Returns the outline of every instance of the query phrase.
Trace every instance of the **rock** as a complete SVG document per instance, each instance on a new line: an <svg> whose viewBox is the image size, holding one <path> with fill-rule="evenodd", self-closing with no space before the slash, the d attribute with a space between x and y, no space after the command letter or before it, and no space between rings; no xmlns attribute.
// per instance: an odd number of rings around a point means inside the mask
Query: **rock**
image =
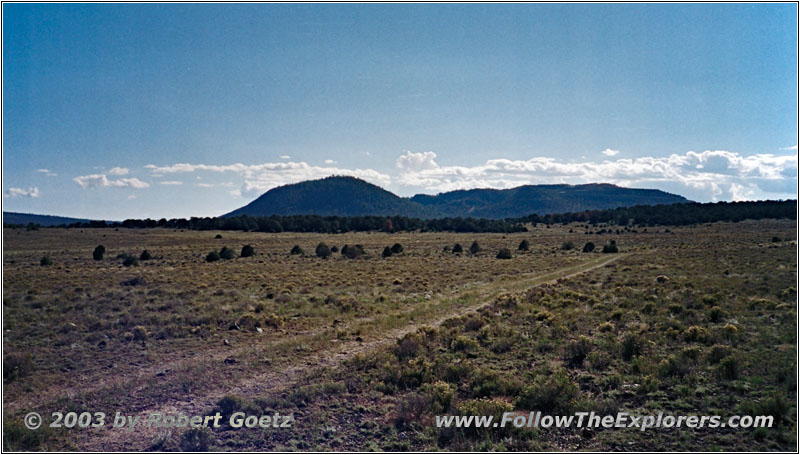
<svg viewBox="0 0 800 455"><path fill-rule="evenodd" d="M261 327L257 327L256 330L259 333L263 333L263 329Z"/></svg>
<svg viewBox="0 0 800 455"><path fill-rule="evenodd" d="M225 346L230 346L230 342L226 339L225 340L224 338L223 343Z"/></svg>
<svg viewBox="0 0 800 455"><path fill-rule="evenodd" d="M659 283L664 283L668 281L669 281L669 277L665 275L660 275L656 277L656 281Z"/></svg>

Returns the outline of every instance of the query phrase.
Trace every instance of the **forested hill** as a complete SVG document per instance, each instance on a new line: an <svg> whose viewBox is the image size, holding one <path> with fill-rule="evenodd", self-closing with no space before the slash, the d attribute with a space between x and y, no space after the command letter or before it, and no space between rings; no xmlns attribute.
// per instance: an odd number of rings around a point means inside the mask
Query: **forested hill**
<svg viewBox="0 0 800 455"><path fill-rule="evenodd" d="M528 185L505 190L487 189L460 190L432 195L417 195L411 198L403 198L377 186L353 177L329 177L324 179L309 181L278 187L268 191L249 204L224 215L233 216L246 214L251 216L286 215L355 216L390 216L395 215L419 218L476 218L499 219L522 217L532 214L562 213L589 210L597 210L645 204L650 205L688 202L685 198L658 190L625 188L607 184L568 185Z"/></svg>

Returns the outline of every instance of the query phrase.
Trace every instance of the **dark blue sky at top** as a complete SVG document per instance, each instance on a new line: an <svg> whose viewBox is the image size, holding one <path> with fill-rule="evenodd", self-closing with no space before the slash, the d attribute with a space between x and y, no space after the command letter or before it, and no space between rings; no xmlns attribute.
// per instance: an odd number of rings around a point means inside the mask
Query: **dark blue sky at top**
<svg viewBox="0 0 800 455"><path fill-rule="evenodd" d="M46 5L4 4L3 9L3 185L5 209L95 217L169 216L179 205L181 215L212 215L242 205L252 198L235 192L247 176L227 173L154 175L145 165L167 166L177 163L221 165L292 162L324 167L327 159L337 169L368 169L393 177L387 186L402 195L435 188L403 184L395 177L399 155L435 151L437 167L475 167L494 159L521 160L547 156L565 163L682 155L689 151L725 150L742 156L796 154L797 134L797 5L629 5L418 5L213 5ZM83 186L73 180L79 176L106 174L114 166L129 169L118 178L136 178L149 186L136 189L126 184ZM37 197L11 197L9 188L37 189ZM600 154L606 148L620 151L613 159ZM683 184L666 182L665 189L678 192ZM181 184L159 185L159 179L180 180ZM211 183L203 188L192 184L201 179ZM755 196L770 193L761 184Z"/></svg>

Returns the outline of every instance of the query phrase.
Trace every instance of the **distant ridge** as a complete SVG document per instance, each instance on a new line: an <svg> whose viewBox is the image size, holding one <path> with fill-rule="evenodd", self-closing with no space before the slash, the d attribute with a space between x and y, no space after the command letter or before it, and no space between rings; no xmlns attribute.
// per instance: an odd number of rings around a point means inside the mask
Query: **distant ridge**
<svg viewBox="0 0 800 455"><path fill-rule="evenodd" d="M3 224L20 224L25 225L32 223L44 226L57 226L63 224L69 224L77 222L88 222L92 220L46 215L31 214L14 212L6 212L4 211L2 215L3 219Z"/></svg>
<svg viewBox="0 0 800 455"><path fill-rule="evenodd" d="M489 189L460 190L432 195L416 195L410 198L403 198L375 185L353 177L335 176L322 179L281 186L268 191L250 203L223 216L309 215L336 216L396 215L423 218L467 217L496 219L522 217L532 214L560 213L607 209L637 205L669 204L691 202L683 197L654 189L632 189L609 184L557 185L527 185L505 190Z"/></svg>

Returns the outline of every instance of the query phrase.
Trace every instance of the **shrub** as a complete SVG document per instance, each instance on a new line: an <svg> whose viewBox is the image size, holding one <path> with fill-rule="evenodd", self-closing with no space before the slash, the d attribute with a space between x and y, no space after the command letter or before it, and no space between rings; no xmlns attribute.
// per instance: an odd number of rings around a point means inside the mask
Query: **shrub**
<svg viewBox="0 0 800 455"><path fill-rule="evenodd" d="M142 260L148 260L152 259L152 254L146 249L141 252L139 259Z"/></svg>
<svg viewBox="0 0 800 455"><path fill-rule="evenodd" d="M587 242L584 246L582 250L583 253L588 253L594 251L595 247L595 244L592 242Z"/></svg>
<svg viewBox="0 0 800 455"><path fill-rule="evenodd" d="M775 243L783 241L782 240L781 238L777 236L773 236L771 240Z"/></svg>
<svg viewBox="0 0 800 455"><path fill-rule="evenodd" d="M613 323L609 322L603 322L597 329L601 332L610 332L614 331L615 327Z"/></svg>
<svg viewBox="0 0 800 455"><path fill-rule="evenodd" d="M713 365L718 363L724 358L732 354L732 348L722 345L717 344L712 346L707 356L707 361Z"/></svg>
<svg viewBox="0 0 800 455"><path fill-rule="evenodd" d="M244 246L243 245L240 255L242 257L248 257L253 256L255 252L254 248L250 245L249 244Z"/></svg>
<svg viewBox="0 0 800 455"><path fill-rule="evenodd" d="M565 349L565 358L570 366L577 367L581 366L586 357L593 348L591 340L587 337L582 335L577 340L573 340L568 343Z"/></svg>
<svg viewBox="0 0 800 455"><path fill-rule="evenodd" d="M51 266L53 263L50 257L46 255L40 259L40 266Z"/></svg>
<svg viewBox="0 0 800 455"><path fill-rule="evenodd" d="M420 345L420 337L415 334L408 334L397 341L397 345L394 351L395 354L399 360L404 360L410 358L416 357L419 351Z"/></svg>
<svg viewBox="0 0 800 455"><path fill-rule="evenodd" d="M221 239L223 238L221 234L218 234L213 238L217 239Z"/></svg>
<svg viewBox="0 0 800 455"><path fill-rule="evenodd" d="M29 354L6 354L3 359L3 380L6 382L10 382L18 378L26 376L34 369L34 364L32 356Z"/></svg>
<svg viewBox="0 0 800 455"><path fill-rule="evenodd" d="M519 245L518 247L518 251L529 251L530 247L530 244L528 240L522 240Z"/></svg>
<svg viewBox="0 0 800 455"><path fill-rule="evenodd" d="M133 340L136 341L142 341L142 342L146 341L147 337L147 332L144 326L135 326L132 331L133 335Z"/></svg>
<svg viewBox="0 0 800 455"><path fill-rule="evenodd" d="M336 246L332 246L331 248L331 252L334 253L335 253L339 252L339 248Z"/></svg>
<svg viewBox="0 0 800 455"><path fill-rule="evenodd" d="M671 376L675 376L682 377L688 372L688 368L685 357L677 357L674 355L670 355L660 362L657 368L658 375L663 378Z"/></svg>
<svg viewBox="0 0 800 455"><path fill-rule="evenodd" d="M398 254L403 252L404 251L404 247L399 243L394 243L396 244L392 245L391 250L393 254Z"/></svg>
<svg viewBox="0 0 800 455"><path fill-rule="evenodd" d="M639 335L631 333L627 333L622 337L621 348L622 359L629 362L635 356L641 355L644 343L642 339Z"/></svg>
<svg viewBox="0 0 800 455"><path fill-rule="evenodd" d="M363 245L358 245L352 246L346 245L342 247L341 254L346 257L350 259L356 259L364 254Z"/></svg>
<svg viewBox="0 0 800 455"><path fill-rule="evenodd" d="M290 254L295 255L300 255L304 254L304 252L302 248L298 245L294 245L290 252Z"/></svg>
<svg viewBox="0 0 800 455"><path fill-rule="evenodd" d="M210 445L213 440L212 436L208 430L200 428L191 428L182 434L179 446L181 450L187 452L205 452L209 451Z"/></svg>
<svg viewBox="0 0 800 455"><path fill-rule="evenodd" d="M478 253L481 249L477 241L473 241L472 245L470 247L470 253L473 254L473 255Z"/></svg>
<svg viewBox="0 0 800 455"><path fill-rule="evenodd" d="M455 396L456 388L444 381L435 381L437 382L425 384L421 387L421 391L431 399L434 408L434 412L441 413L448 411Z"/></svg>
<svg viewBox="0 0 800 455"><path fill-rule="evenodd" d="M213 262L217 261L221 259L219 253L216 251L210 251L206 257L206 261L209 262Z"/></svg>
<svg viewBox="0 0 800 455"><path fill-rule="evenodd" d="M567 242L563 242L561 246L561 250L565 250L565 251L574 249L575 247L573 243L574 242L568 241Z"/></svg>
<svg viewBox="0 0 800 455"><path fill-rule="evenodd" d="M122 263L123 266L127 267L134 266L138 266L138 260L135 256L127 255L124 259Z"/></svg>
<svg viewBox="0 0 800 455"><path fill-rule="evenodd" d="M463 247L459 244L461 243L457 243L453 246L452 251L454 253L462 253L463 251Z"/></svg>
<svg viewBox="0 0 800 455"><path fill-rule="evenodd" d="M102 260L105 253L105 248L103 245L99 245L94 249L93 254L93 259L97 261Z"/></svg>
<svg viewBox="0 0 800 455"><path fill-rule="evenodd" d="M747 413L751 415L766 415L774 417L775 424L779 425L784 422L789 421L786 417L791 409L791 403L782 395L776 393L769 398L758 403L755 407L756 409L752 412Z"/></svg>
<svg viewBox="0 0 800 455"><path fill-rule="evenodd" d="M545 376L540 375L535 378L532 384L525 388L518 397L514 405L517 409L540 411L544 413L559 413L563 415L570 413L575 401L579 396L579 392L578 388L563 371L551 375Z"/></svg>
<svg viewBox="0 0 800 455"><path fill-rule="evenodd" d="M392 249L388 246L386 246L383 251L382 253L382 257L384 258L391 257L393 253L392 254Z"/></svg>
<svg viewBox="0 0 800 455"><path fill-rule="evenodd" d="M722 359L717 367L717 373L721 379L726 380L734 380L738 378L739 374L739 363L736 357L732 356L728 356Z"/></svg>
<svg viewBox="0 0 800 455"><path fill-rule="evenodd" d="M724 316L724 313L722 309L718 306L713 306L715 307L712 307L709 313L709 320L714 323L718 322L722 320Z"/></svg>
<svg viewBox="0 0 800 455"><path fill-rule="evenodd" d="M704 328L699 326L693 325L686 329L684 336L684 340L691 342L705 342L709 340L709 334L708 330Z"/></svg>
<svg viewBox="0 0 800 455"><path fill-rule="evenodd" d="M607 244L603 246L603 253L616 253L619 251L615 240L610 240Z"/></svg>
<svg viewBox="0 0 800 455"><path fill-rule="evenodd" d="M502 248L497 254L496 258L499 259L512 259L512 254L510 249L508 248Z"/></svg>
<svg viewBox="0 0 800 455"><path fill-rule="evenodd" d="M517 380L511 379L495 371L486 369L482 369L477 371L473 377L472 386L473 396L478 397L507 396L513 396L519 393L522 384Z"/></svg>
<svg viewBox="0 0 800 455"><path fill-rule="evenodd" d="M233 250L227 247L223 247L219 252L219 256L223 259L229 260L234 258L234 254L235 255Z"/></svg>
<svg viewBox="0 0 800 455"><path fill-rule="evenodd" d="M498 422L502 419L503 414L513 410L512 406L505 401L500 399L492 399L483 398L479 399L475 399L463 402L458 407L459 414L465 416L493 416L493 421ZM483 434L488 434L492 431L485 427L479 427L470 426L468 427L459 429L465 434L469 436L475 436Z"/></svg>

